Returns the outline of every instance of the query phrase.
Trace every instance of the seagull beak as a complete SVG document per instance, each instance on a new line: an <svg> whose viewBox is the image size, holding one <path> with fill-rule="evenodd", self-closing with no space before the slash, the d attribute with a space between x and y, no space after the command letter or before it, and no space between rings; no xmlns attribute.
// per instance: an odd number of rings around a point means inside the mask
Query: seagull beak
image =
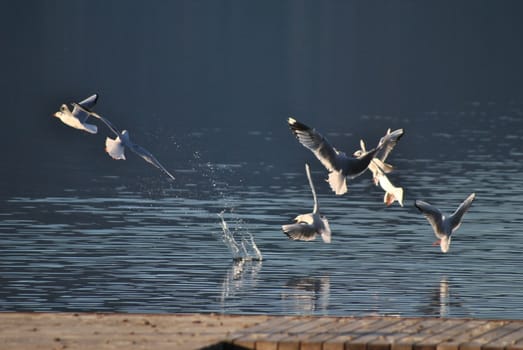
<svg viewBox="0 0 523 350"><path fill-rule="evenodd" d="M439 246L441 242L441 240L439 240L435 241L432 245L433 246Z"/></svg>

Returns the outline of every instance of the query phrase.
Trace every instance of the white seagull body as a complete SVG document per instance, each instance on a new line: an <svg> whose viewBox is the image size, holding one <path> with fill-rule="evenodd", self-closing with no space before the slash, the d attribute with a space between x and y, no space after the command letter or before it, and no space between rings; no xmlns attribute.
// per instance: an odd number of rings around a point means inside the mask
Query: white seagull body
<svg viewBox="0 0 523 350"><path fill-rule="evenodd" d="M398 141L403 136L404 132L403 129L398 129L393 132L388 129L387 133L380 141L382 147L371 161L368 167L373 175L373 181L375 185L379 185L385 191L384 202L388 207L396 200L403 208L403 196L404 192L403 188L394 186L390 181L386 175L393 170L393 166L384 162ZM360 156L366 152L365 142L360 139L360 150L354 152L354 156Z"/></svg>
<svg viewBox="0 0 523 350"><path fill-rule="evenodd" d="M291 117L288 120L289 127L302 145L312 151L329 172L328 178L328 182L332 190L338 195L344 194L348 191L347 187L346 178L355 178L365 171L378 150L382 147L381 145L376 148L365 153L358 157L347 156L344 152L339 151L330 144L327 139L314 129L313 129Z"/></svg>
<svg viewBox="0 0 523 350"><path fill-rule="evenodd" d="M453 214L448 217L444 216L438 209L426 202L419 200L415 200L415 206L420 210L430 223L438 240L433 245L440 245L441 250L444 254L449 251L451 240L451 235L460 227L463 216L470 207L475 197L475 193L472 193L462 202Z"/></svg>
<svg viewBox="0 0 523 350"><path fill-rule="evenodd" d="M307 163L305 166L307 175L313 196L314 203L313 212L299 215L294 219L295 223L294 224L282 225L282 230L290 239L297 240L310 241L315 239L316 235L320 235L325 243L331 243L331 230L327 218L320 215L318 202L313 182L311 176L309 166Z"/></svg>
<svg viewBox="0 0 523 350"><path fill-rule="evenodd" d="M57 117L65 124L71 127L88 132L92 134L97 134L97 126L86 122L89 116L92 115L87 111L92 108L93 108L97 101L99 95L95 94L78 103L72 103L73 107L72 111L68 108L66 104L62 104L59 111L53 114L53 116Z"/></svg>
<svg viewBox="0 0 523 350"><path fill-rule="evenodd" d="M119 132L117 128L107 119L81 106L75 105L76 108L77 106L89 115L94 117L100 120L107 125L110 130L116 135L116 139L106 138L105 147L106 152L115 160L125 160L125 147L129 148L129 149L149 163L161 170L170 178L174 181L175 177L170 172L166 170L160 162L155 158L153 154L144 148L130 140L129 132L126 130Z"/></svg>

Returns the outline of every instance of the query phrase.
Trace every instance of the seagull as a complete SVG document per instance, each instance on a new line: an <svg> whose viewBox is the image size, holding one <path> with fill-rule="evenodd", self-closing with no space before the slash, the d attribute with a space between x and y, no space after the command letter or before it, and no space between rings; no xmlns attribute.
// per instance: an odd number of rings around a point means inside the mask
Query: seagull
<svg viewBox="0 0 523 350"><path fill-rule="evenodd" d="M95 125L86 123L86 121L91 114L86 110L93 108L96 103L98 98L98 94L93 94L84 100L78 103L70 103L73 105L73 109L71 112L66 104L62 104L59 111L53 114L53 116L58 118L65 124L71 127L88 132L92 134L97 134L97 126Z"/></svg>
<svg viewBox="0 0 523 350"><path fill-rule="evenodd" d="M404 129L398 129L392 132L390 128L389 128L384 136L380 140L380 144L383 144L383 147L378 151L372 161L377 164L385 173L389 173L393 170L393 166L389 164L385 163L386 160L391 151L393 150L397 143L404 134Z"/></svg>
<svg viewBox="0 0 523 350"><path fill-rule="evenodd" d="M300 143L305 147L311 150L329 172L327 181L336 195L343 195L348 191L346 181L346 177L354 178L362 174L367 168L369 164L376 154L383 146L381 143L378 147L362 154L358 157L348 156L343 152L339 151L330 144L328 140L317 131L289 116L288 121L289 127Z"/></svg>
<svg viewBox="0 0 523 350"><path fill-rule="evenodd" d="M321 216L319 212L319 206L313 182L311 177L309 165L306 162L305 166L306 172L313 197L314 203L313 212L299 215L294 219L295 223L294 224L282 225L282 230L290 239L297 240L310 241L315 239L316 235L320 235L325 243L331 243L331 230L327 219L325 216Z"/></svg>
<svg viewBox="0 0 523 350"><path fill-rule="evenodd" d="M453 214L448 217L444 216L438 209L426 202L419 200L415 200L415 206L420 210L430 223L438 240L432 245L440 245L441 250L444 254L449 251L451 240L451 235L460 227L463 216L470 207L475 197L475 193L472 193L463 201Z"/></svg>
<svg viewBox="0 0 523 350"><path fill-rule="evenodd" d="M403 188L394 186L390 181L386 175L386 173L390 173L394 168L389 164L385 163L387 157L403 134L403 129L398 129L391 133L390 129L388 129L387 134L379 141L383 146L376 154L369 164L368 169L373 173L373 181L376 186L380 185L381 188L385 191L384 200L383 200L386 206L390 206L396 200L403 208ZM360 150L355 151L353 156L360 156L366 152L365 142L360 139Z"/></svg>
<svg viewBox="0 0 523 350"><path fill-rule="evenodd" d="M160 162L155 158L153 154L141 146L131 141L128 130L124 130L121 132L107 119L92 111L77 104L73 104L77 107L89 115L101 120L116 136L115 140L108 137L107 136L105 144L106 145L105 150L114 160L125 160L125 147L129 148L129 149L149 163L161 170L170 178L174 181L175 177L170 172L166 170Z"/></svg>

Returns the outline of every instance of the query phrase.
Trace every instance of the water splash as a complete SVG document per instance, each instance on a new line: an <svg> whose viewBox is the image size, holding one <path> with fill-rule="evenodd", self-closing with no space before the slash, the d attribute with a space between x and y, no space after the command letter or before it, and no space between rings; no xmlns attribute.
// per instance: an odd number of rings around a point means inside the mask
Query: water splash
<svg viewBox="0 0 523 350"><path fill-rule="evenodd" d="M256 261L252 260L235 260L225 276L222 283L222 287L221 300L222 304L225 303L228 299L236 297L241 293L251 290L256 287L258 279L258 275L261 270L262 264L261 260ZM226 307L226 304L222 306Z"/></svg>
<svg viewBox="0 0 523 350"><path fill-rule="evenodd" d="M243 223L240 219L235 221L235 227L231 230L228 223L224 219L225 210L223 210L217 215L220 219L220 225L222 229L222 240L228 248L231 253L233 260L241 260L262 261L262 254L255 242L254 238L251 233L243 228Z"/></svg>

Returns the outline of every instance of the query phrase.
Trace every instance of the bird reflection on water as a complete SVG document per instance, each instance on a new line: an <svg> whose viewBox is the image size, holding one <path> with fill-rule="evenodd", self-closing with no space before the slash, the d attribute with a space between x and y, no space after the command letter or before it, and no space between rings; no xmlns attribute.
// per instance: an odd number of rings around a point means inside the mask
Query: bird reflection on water
<svg viewBox="0 0 523 350"><path fill-rule="evenodd" d="M445 317L452 317L455 313L456 309L460 309L459 313L460 315L464 313L463 306L459 299L455 294L451 293L452 289L455 285L449 281L446 275L442 275L440 278L439 283L430 293L426 293L430 300L426 304L419 308L420 313L428 316Z"/></svg>
<svg viewBox="0 0 523 350"><path fill-rule="evenodd" d="M238 259L234 260L233 264L227 272L222 282L221 295L220 300L223 306L227 299L233 298L243 291L247 291L257 286L258 275L262 267L262 260L244 259Z"/></svg>
<svg viewBox="0 0 523 350"><path fill-rule="evenodd" d="M287 305L290 309L289 311L301 314L301 313L308 312L312 313L320 311L328 312L330 293L330 276L314 277L307 277L294 277L288 280L285 285L281 294L281 298L283 302L291 302Z"/></svg>

